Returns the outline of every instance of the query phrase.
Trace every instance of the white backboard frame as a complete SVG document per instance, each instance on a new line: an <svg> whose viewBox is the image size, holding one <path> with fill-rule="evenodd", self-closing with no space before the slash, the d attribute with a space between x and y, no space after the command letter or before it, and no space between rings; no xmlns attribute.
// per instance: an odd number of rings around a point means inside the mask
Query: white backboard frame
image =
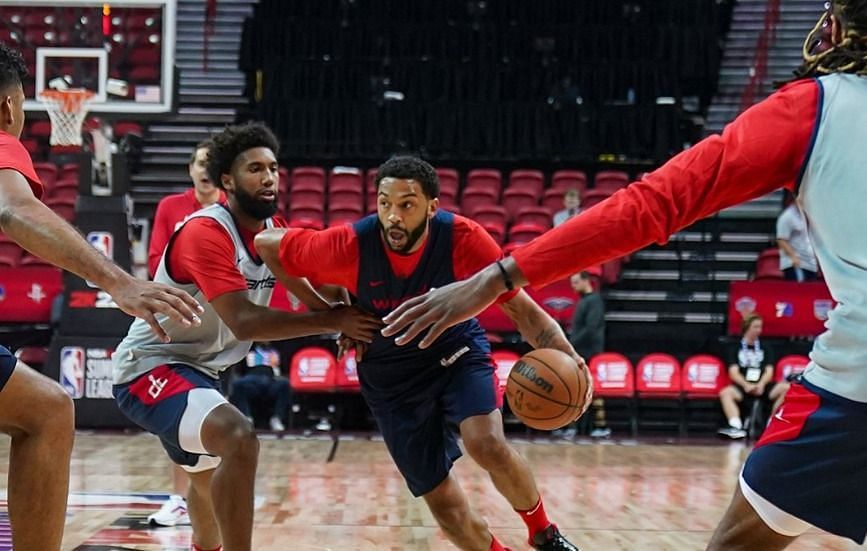
<svg viewBox="0 0 867 551"><path fill-rule="evenodd" d="M36 57L35 94L37 99L46 88L45 77L45 67L47 58L56 57L95 58L99 61L98 70L99 74L98 78L99 86L94 96L90 101L96 103L105 103L107 98L106 87L108 75L108 52L103 48L69 48L41 47L36 49ZM26 100L25 109L27 108L27 102L38 103L38 100Z"/></svg>
<svg viewBox="0 0 867 551"><path fill-rule="evenodd" d="M177 0L109 0L105 1L91 0L0 0L0 6L29 7L47 6L56 7L102 7L107 3L110 7L127 8L163 8L162 25L163 29L162 44L162 72L160 81L162 98L160 102L137 103L133 101L109 102L105 90L105 86L108 75L108 62L105 63L106 73L102 74L103 64L100 60L100 90L95 91L98 95L89 103L89 112L93 114L115 114L146 115L169 114L173 112L176 90L175 73L174 69L175 63L177 13ZM45 106L37 99L30 98L24 101L24 110L30 112L37 111L45 113ZM45 82L39 87L40 80L44 80L44 72L35 75L38 92L45 87ZM50 50L94 50L89 48L44 48Z"/></svg>

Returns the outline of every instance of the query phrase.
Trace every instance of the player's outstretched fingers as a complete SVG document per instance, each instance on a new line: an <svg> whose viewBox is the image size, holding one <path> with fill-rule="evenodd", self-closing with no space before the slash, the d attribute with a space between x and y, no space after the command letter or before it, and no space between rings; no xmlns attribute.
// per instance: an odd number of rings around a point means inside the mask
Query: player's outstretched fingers
<svg viewBox="0 0 867 551"><path fill-rule="evenodd" d="M350 348L354 348L354 344L348 344L349 341L338 341L338 348L337 359L338 361L342 359L344 355L348 352Z"/></svg>
<svg viewBox="0 0 867 551"><path fill-rule="evenodd" d="M383 317L383 322L388 324L382 331L383 336L389 337L399 332L414 319L414 315L417 311L416 306L424 301L424 294L406 301L400 305L390 313Z"/></svg>
<svg viewBox="0 0 867 551"><path fill-rule="evenodd" d="M445 318L440 318L437 322L433 324L427 332L425 336L419 344L419 348L426 349L438 339L445 330L449 328L451 324L448 323Z"/></svg>
<svg viewBox="0 0 867 551"><path fill-rule="evenodd" d="M166 286L168 292L177 296L186 304L189 309L195 313L204 313L204 307L193 297L187 292L177 288L169 286Z"/></svg>
<svg viewBox="0 0 867 551"><path fill-rule="evenodd" d="M157 291L149 294L143 298L144 302L143 307L150 314L158 313L168 318L187 327L200 324L200 320L197 315L192 314L192 319L189 319L182 314L179 308L186 308L180 299L169 294Z"/></svg>
<svg viewBox="0 0 867 551"><path fill-rule="evenodd" d="M402 346L410 342L414 339L425 329L435 324L435 322L437 326L441 325L440 321L442 317L434 311L427 311L426 306L420 306L415 309L411 309L405 314L409 320L413 320L407 327L405 332L396 339L395 343ZM440 328L433 339L430 338L430 330L423 341L427 343L424 347L419 342L420 348L425 348L437 338L445 329L448 326Z"/></svg>
<svg viewBox="0 0 867 551"><path fill-rule="evenodd" d="M155 291L153 298L167 305L160 309L160 313L164 314L178 322L188 326L201 324L201 320L197 314L204 311L200 304L191 296L183 290L168 286L159 284Z"/></svg>
<svg viewBox="0 0 867 551"><path fill-rule="evenodd" d="M148 314L140 316L143 320L147 322L151 329L162 342L167 343L171 341L170 337L160 325L156 319L155 315L152 313L148 313Z"/></svg>

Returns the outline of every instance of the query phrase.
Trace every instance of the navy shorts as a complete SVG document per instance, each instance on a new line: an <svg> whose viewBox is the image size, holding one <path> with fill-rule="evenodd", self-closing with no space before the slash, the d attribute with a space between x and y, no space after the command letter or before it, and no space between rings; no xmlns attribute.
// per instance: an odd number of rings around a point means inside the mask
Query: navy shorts
<svg viewBox="0 0 867 551"><path fill-rule="evenodd" d="M209 459L200 437L201 424L210 412L219 405L227 403L220 391L220 382L191 367L181 364L160 365L130 382L113 386L113 392L120 410L131 420L144 429L158 436L163 446L172 460L192 472L214 468L217 463Z"/></svg>
<svg viewBox="0 0 867 551"><path fill-rule="evenodd" d="M1 392L10 378L17 364L17 358L6 348L0 345L0 390Z"/></svg>
<svg viewBox="0 0 867 551"><path fill-rule="evenodd" d="M856 402L824 390L803 379L792 383L784 401L746 461L741 476L741 488L746 498L769 527L784 535L796 536L813 526L863 544L867 530L867 516L864 509L867 504L867 403Z"/></svg>
<svg viewBox="0 0 867 551"><path fill-rule="evenodd" d="M438 357L425 366L371 364L366 361L359 366L359 376L362 386L362 392L375 418L390 453L413 495L417 497L432 491L446 478L455 460L461 456L457 426L468 417L487 414L501 406L501 397L497 391L497 381L489 354L471 349L446 368L442 366ZM389 378L398 383L393 385L386 384Z"/></svg>

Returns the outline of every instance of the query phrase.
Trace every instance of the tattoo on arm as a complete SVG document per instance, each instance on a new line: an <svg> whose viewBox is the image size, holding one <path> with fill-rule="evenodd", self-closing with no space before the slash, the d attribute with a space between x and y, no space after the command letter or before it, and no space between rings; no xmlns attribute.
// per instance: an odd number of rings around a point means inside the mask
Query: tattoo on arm
<svg viewBox="0 0 867 551"><path fill-rule="evenodd" d="M560 337L563 338L563 334L559 327L550 326L541 330L534 338L532 343L535 348L550 348L553 343Z"/></svg>

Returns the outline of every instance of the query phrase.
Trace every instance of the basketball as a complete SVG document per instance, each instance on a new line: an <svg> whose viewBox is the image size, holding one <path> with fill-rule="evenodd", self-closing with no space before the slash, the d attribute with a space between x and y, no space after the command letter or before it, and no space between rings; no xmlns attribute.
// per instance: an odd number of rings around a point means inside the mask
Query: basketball
<svg viewBox="0 0 867 551"><path fill-rule="evenodd" d="M587 368L578 366L570 356L561 351L553 349L537 349L526 354L518 360L510 371L506 387L506 396L512 412L526 425L532 428L542 430L555 430L575 421L587 408L592 399L592 380Z"/></svg>

